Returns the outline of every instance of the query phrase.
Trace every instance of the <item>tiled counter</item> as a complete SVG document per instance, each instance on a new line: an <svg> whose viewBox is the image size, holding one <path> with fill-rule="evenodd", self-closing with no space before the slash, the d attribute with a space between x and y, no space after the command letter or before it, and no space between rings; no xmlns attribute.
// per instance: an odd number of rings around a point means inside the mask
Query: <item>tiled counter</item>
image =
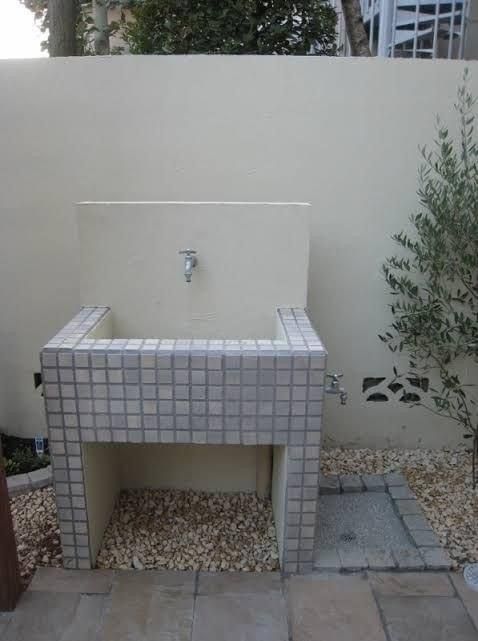
<svg viewBox="0 0 478 641"><path fill-rule="evenodd" d="M305 571L311 568L317 505L323 388L326 352L303 309L280 308L277 312L278 340L172 340L107 338L111 333L111 311L106 307L86 307L43 348L41 356L44 392L65 567L88 568L95 563L99 534L92 535L90 519L94 497L86 489L83 444L102 443L168 443L207 445L274 445L273 500L282 569L288 572Z"/></svg>

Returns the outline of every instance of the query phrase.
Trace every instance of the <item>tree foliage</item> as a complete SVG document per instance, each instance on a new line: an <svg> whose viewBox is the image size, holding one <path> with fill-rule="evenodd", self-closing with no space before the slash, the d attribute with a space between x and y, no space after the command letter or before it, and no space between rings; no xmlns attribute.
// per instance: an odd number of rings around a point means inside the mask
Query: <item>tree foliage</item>
<svg viewBox="0 0 478 641"><path fill-rule="evenodd" d="M76 0L77 7L76 38L77 43L76 50L76 55L93 55L95 52L94 44L98 34L98 30L95 24L94 15L92 8L92 0ZM33 12L42 32L47 33L50 28L50 17L48 11L48 0L20 0L25 6ZM119 30L120 25L110 21L106 35L110 35ZM42 44L43 49L50 51L50 40L48 37ZM101 0L107 7L116 5L115 0ZM124 0L121 5L128 9L129 4Z"/></svg>
<svg viewBox="0 0 478 641"><path fill-rule="evenodd" d="M419 173L419 211L411 217L412 233L400 232L393 237L400 248L400 254L389 258L383 266L385 278L394 299L390 306L393 317L393 324L381 338L393 352L406 352L409 357L409 375L418 376L429 374L438 383L432 385L430 403L418 403L436 414L446 416L456 422L473 441L475 455L478 447L478 200L478 149L474 134L475 116L474 112L475 100L467 87L468 73L465 72L464 85L459 89L456 109L459 119L459 141L455 142L447 127L438 119L434 150L422 149L423 163Z"/></svg>
<svg viewBox="0 0 478 641"><path fill-rule="evenodd" d="M336 13L327 0L222 0L144 0L132 8L133 20L126 28L126 37L132 53L143 54L181 54L200 53L245 54L334 55L336 50Z"/></svg>

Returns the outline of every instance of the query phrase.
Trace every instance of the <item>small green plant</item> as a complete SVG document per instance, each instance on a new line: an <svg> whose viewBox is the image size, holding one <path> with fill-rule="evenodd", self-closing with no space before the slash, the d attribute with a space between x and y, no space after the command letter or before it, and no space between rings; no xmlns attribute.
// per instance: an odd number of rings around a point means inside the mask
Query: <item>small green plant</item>
<svg viewBox="0 0 478 641"><path fill-rule="evenodd" d="M410 218L412 232L399 232L393 238L400 248L399 254L387 259L382 269L393 299L390 306L393 317L393 323L380 338L394 352L403 352L408 355L408 371L404 376L422 377L429 376L431 380L430 401L421 400L411 404L422 406L440 416L446 416L462 428L465 438L471 438L473 443L473 486L476 486L476 462L478 454L478 179L478 149L474 134L475 116L474 109L476 101L468 88L468 71L465 71L463 85L459 88L456 109L459 119L459 137L457 145L447 127L438 119L436 140L432 152L425 147L421 151L423 163L420 169L418 195L421 209ZM395 376L400 376L395 366Z"/></svg>
<svg viewBox="0 0 478 641"><path fill-rule="evenodd" d="M51 462L48 455L36 456L30 449L24 448L17 448L8 458L4 458L4 464L6 476L8 476L30 472L47 466Z"/></svg>

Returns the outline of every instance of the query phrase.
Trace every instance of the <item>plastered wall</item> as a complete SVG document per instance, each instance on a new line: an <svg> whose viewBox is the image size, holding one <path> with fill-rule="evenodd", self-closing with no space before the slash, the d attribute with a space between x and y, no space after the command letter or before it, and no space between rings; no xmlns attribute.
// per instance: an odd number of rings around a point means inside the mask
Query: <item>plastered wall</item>
<svg viewBox="0 0 478 641"><path fill-rule="evenodd" d="M309 205L286 203L195 203L187 202L113 203L82 203L77 207L80 253L80 294L82 305L105 304L112 309L113 335L118 338L217 339L275 339L277 310L280 306L301 307L306 306L309 251ZM187 249L197 251L191 282L187 283L184 276L185 258L178 252Z"/></svg>
<svg viewBox="0 0 478 641"><path fill-rule="evenodd" d="M203 446L168 444L118 446L122 488L171 487L178 489L195 489L203 491L233 491L256 492L265 495L264 487L257 487L257 471L256 466L259 460L259 447L229 446Z"/></svg>
<svg viewBox="0 0 478 641"><path fill-rule="evenodd" d="M391 355L376 338L388 321L387 299L379 270L383 258L394 250L390 235L403 227L416 205L417 145L433 140L434 115L438 112L448 123L464 63L443 61L373 60L267 57L121 57L0 62L1 101L0 196L0 292L2 304L0 319L0 419L4 430L29 436L44 430L42 399L33 389L33 372L38 370L38 353L42 345L75 314L79 304L78 250L73 204L85 200L199 200L302 201L311 203L311 246L308 302L311 315L329 351L329 370L343 371L349 395L349 405L340 408L336 398L327 398L324 427L329 442L358 446L439 446L457 441L457 428L418 410L403 407L396 398L381 404L367 402L362 392L363 377L392 375ZM478 88L478 65L469 61L473 87Z"/></svg>
<svg viewBox="0 0 478 641"><path fill-rule="evenodd" d="M82 446L85 488L85 498L88 511L91 552L91 559L94 563L100 547L105 529L108 524L118 494L121 488L121 468L117 455L117 448L111 443L91 444L87 443ZM70 544L73 545L73 536Z"/></svg>

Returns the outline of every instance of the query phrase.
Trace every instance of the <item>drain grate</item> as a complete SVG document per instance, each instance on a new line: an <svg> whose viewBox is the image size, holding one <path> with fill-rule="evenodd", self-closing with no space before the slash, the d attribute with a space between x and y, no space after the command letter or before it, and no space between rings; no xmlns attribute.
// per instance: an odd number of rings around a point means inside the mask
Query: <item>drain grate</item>
<svg viewBox="0 0 478 641"><path fill-rule="evenodd" d="M339 538L341 542L346 543L351 543L357 540L357 535L352 531L348 531L343 533L342 533Z"/></svg>

